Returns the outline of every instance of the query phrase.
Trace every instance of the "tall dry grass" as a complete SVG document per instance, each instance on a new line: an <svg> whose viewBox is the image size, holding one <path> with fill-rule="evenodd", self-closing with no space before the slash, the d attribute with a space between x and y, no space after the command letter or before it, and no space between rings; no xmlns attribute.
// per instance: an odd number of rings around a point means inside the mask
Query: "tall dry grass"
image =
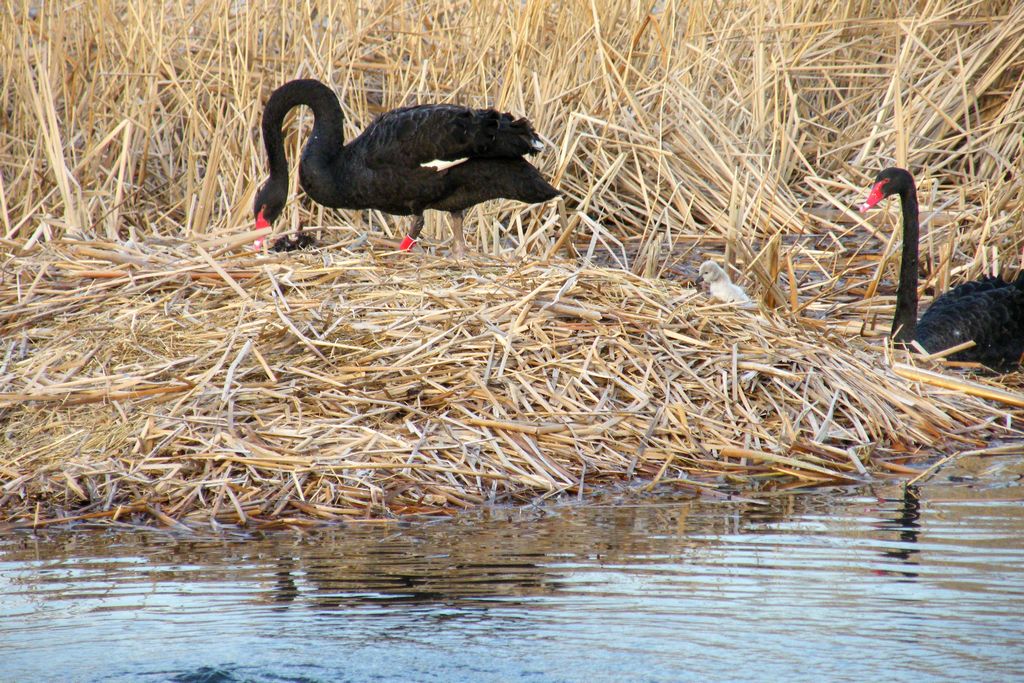
<svg viewBox="0 0 1024 683"><path fill-rule="evenodd" d="M749 264L773 235L837 231L852 220L846 209L877 170L893 162L910 167L924 182L925 204L951 214L952 225L928 243L926 258L975 273L1011 258L1021 247L1021 159L1024 125L1024 5L1010 1L858 3L802 0L787 3L485 0L337 2L219 0L153 3L101 0L73 4L6 2L1 13L0 230L5 250L23 250L62 235L110 239L221 234L247 228L251 197L266 172L257 123L270 90L291 77L316 77L329 83L340 95L352 136L382 110L411 102L446 101L507 109L528 115L554 146L538 162L565 193L576 242L612 253L623 265L651 275L689 256L693 247L727 251L730 259ZM292 201L281 225L381 225L375 216L338 214ZM530 235L529 248L549 244L557 227L541 213L515 211L512 232ZM476 210L483 248L489 248L510 205L494 204ZM765 281L780 268L761 260L753 271ZM304 136L292 134L289 154L294 161Z"/></svg>

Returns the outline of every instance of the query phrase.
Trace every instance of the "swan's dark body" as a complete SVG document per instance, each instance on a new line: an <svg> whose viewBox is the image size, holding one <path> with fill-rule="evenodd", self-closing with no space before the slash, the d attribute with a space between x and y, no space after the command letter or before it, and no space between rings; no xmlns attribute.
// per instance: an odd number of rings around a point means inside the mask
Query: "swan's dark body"
<svg viewBox="0 0 1024 683"><path fill-rule="evenodd" d="M503 198L535 203L552 199L559 194L523 156L541 150L543 145L528 120L492 110L440 104L405 107L380 114L361 134L346 145L343 138L343 115L335 93L317 80L293 80L273 92L263 113L262 128L271 176L255 197L253 213L272 223L282 212L288 194L288 168L281 129L284 117L293 106L306 105L314 111L313 131L302 153L299 172L300 183L305 192L318 203L335 208L375 209L391 214L416 216L413 238L422 226L422 213L428 209L452 212L455 220L456 248L461 248L461 211L484 201ZM455 161L466 160L443 170L421 165L434 161Z"/></svg>
<svg viewBox="0 0 1024 683"><path fill-rule="evenodd" d="M1024 277L1008 282L999 277L986 277L959 285L937 298L917 321L918 295L919 214L915 183L910 173L900 168L888 168L879 173L868 199L861 208L865 211L886 196L899 193L901 200L903 234L902 257L896 307L892 329L893 339L905 343L914 340L932 354L972 340L975 346L950 355L951 360L979 362L994 369L1012 369L1018 367L1024 354Z"/></svg>

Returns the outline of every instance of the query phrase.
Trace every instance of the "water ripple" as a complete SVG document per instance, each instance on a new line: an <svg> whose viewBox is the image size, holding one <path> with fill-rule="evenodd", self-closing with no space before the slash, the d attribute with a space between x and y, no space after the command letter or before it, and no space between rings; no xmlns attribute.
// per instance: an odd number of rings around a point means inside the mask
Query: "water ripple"
<svg viewBox="0 0 1024 683"><path fill-rule="evenodd" d="M301 536L282 533L251 539L184 539L157 533L13 535L0 540L0 643L4 680L61 679L91 681L452 681L800 680L912 677L922 680L1011 679L1024 669L1019 641L1024 580L1024 515L1019 502L973 499L962 489L934 489L915 496L894 487L855 496L797 495L775 499L766 507L661 498L634 504L491 511L437 523L365 530L348 528Z"/></svg>

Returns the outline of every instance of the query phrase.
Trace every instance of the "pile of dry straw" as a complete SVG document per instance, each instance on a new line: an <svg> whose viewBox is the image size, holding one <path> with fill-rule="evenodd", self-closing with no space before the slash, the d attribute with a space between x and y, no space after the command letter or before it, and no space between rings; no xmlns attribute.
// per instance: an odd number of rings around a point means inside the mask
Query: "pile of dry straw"
<svg viewBox="0 0 1024 683"><path fill-rule="evenodd" d="M0 518L21 526L77 518L197 523L290 524L449 511L490 501L518 501L630 479L715 492L722 484L788 486L862 481L882 474L913 475L915 458L987 447L992 438L1017 438L1019 376L965 378L957 368L916 369L875 340L888 327L898 233L891 216L866 223L848 210L880 167L899 162L919 175L925 212L921 284L929 294L986 271L1016 271L1021 246L1024 6L1009 1L884 8L886 16L851 15L848 3L659 3L650 7L620 0L575 3L468 1L328 3L313 13L302 2L135 3L106 0L63 8L4 7L0 99L0 335ZM553 144L536 163L566 194L561 211L491 203L469 215L479 255L461 264L446 259L443 248L409 256L391 250L403 227L376 213L331 212L293 199L278 227L323 226L320 252L258 257L248 249L249 202L264 173L257 123L268 90L296 75L322 78L340 92L351 136L380 110L417 100L488 104L528 115ZM749 310L714 304L686 278L708 256L733 264L759 305ZM309 116L299 114L290 128L308 130ZM306 137L289 136L291 160Z"/></svg>

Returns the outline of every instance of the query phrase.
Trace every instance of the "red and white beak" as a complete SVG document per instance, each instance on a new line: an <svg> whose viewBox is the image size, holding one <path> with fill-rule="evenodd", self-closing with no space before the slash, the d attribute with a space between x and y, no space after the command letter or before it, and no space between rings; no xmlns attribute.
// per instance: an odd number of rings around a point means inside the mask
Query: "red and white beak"
<svg viewBox="0 0 1024 683"><path fill-rule="evenodd" d="M876 183L872 188L866 200L859 207L860 212L865 212L879 203L884 197L883 186L889 181L883 180Z"/></svg>
<svg viewBox="0 0 1024 683"><path fill-rule="evenodd" d="M257 215L254 229L258 230L265 228L270 228L270 223L264 218L264 211L262 208ZM258 251L262 248L266 237L258 237L253 244L253 249Z"/></svg>

